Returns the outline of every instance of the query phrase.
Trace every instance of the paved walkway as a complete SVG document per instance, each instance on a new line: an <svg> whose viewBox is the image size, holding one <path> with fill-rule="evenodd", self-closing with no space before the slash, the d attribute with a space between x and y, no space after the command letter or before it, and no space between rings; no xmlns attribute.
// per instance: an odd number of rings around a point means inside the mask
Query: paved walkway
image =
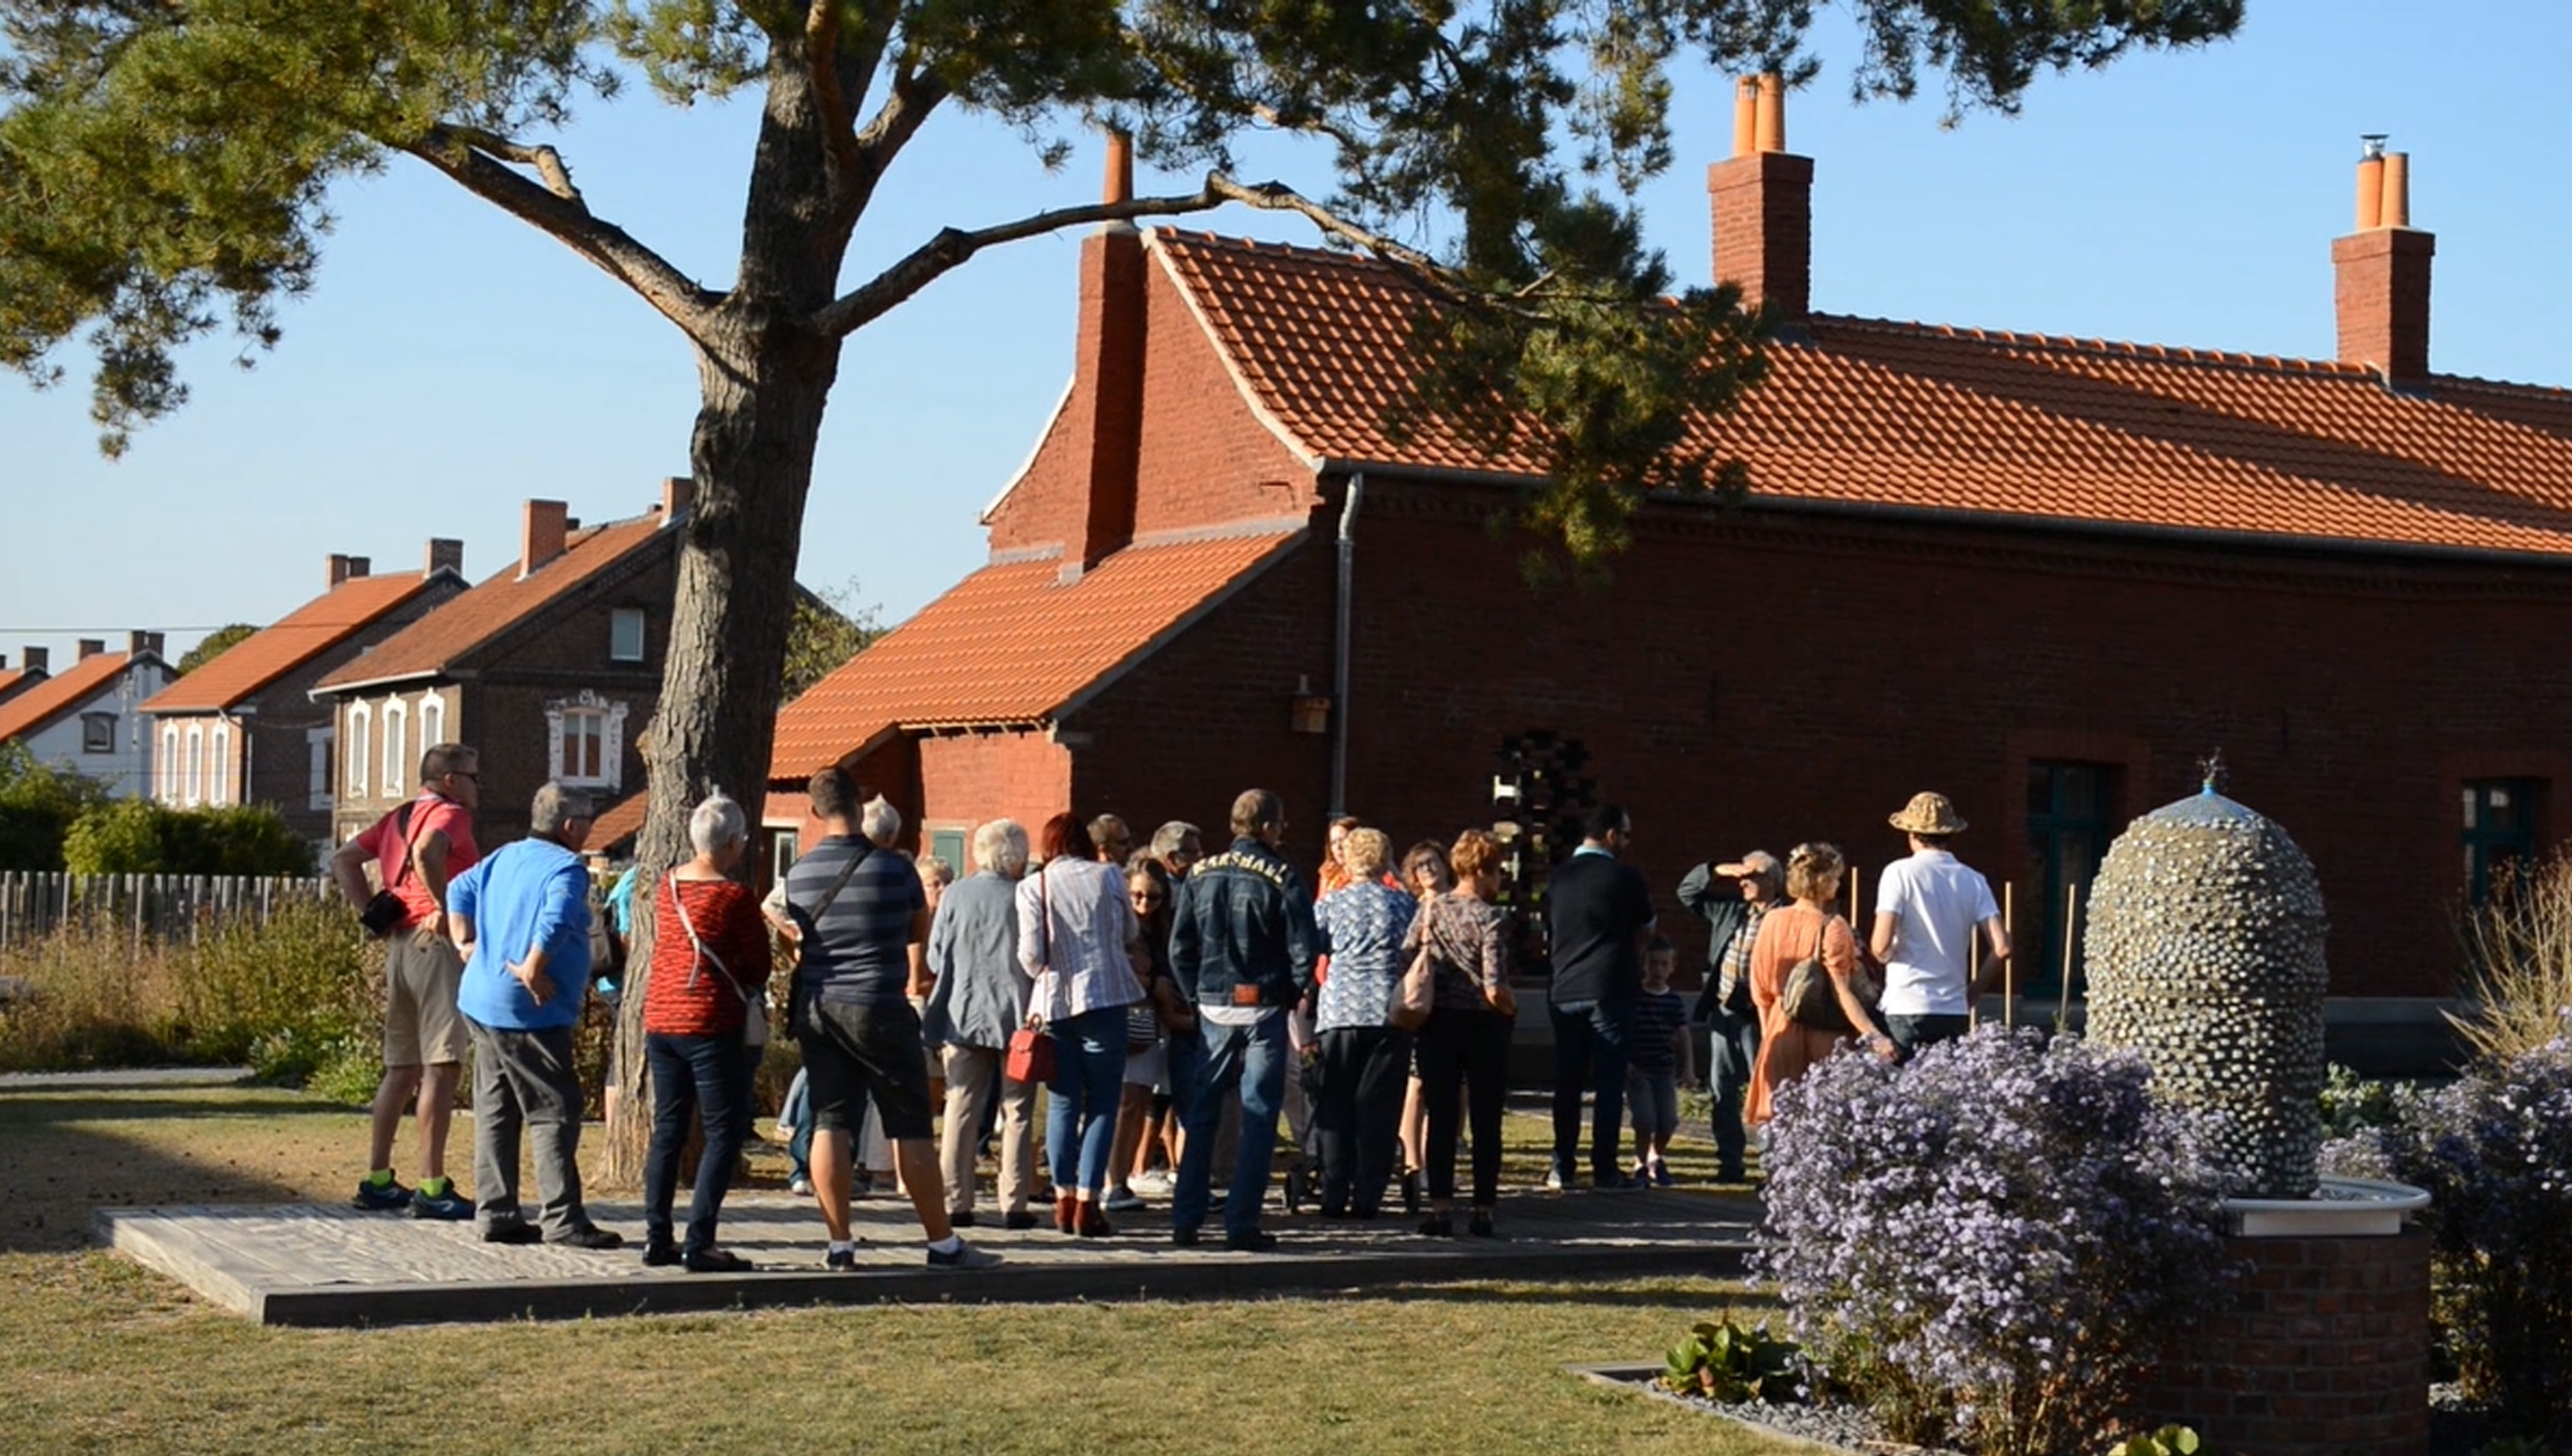
<svg viewBox="0 0 2572 1456"><path fill-rule="evenodd" d="M638 1205L594 1202L593 1217L628 1236L629 1247L605 1253L482 1244L469 1226L309 1205L100 1210L101 1241L264 1324L346 1326L689 1311L760 1306L951 1300L1028 1301L1245 1295L1288 1290L1380 1289L1403 1283L1479 1278L1554 1279L1737 1273L1758 1207L1749 1197L1677 1190L1623 1194L1504 1194L1498 1239L1424 1239L1397 1213L1370 1224L1327 1223L1270 1210L1265 1225L1283 1236L1279 1250L1258 1255L1170 1244L1164 1211L1118 1215L1119 1236L1099 1241L981 1227L966 1235L1006 1256L1003 1267L974 1274L929 1269L907 1203L878 1198L857 1203L860 1268L854 1275L822 1269L823 1231L810 1201L771 1193L740 1192L726 1203L722 1241L760 1266L750 1274L698 1275L641 1265Z"/></svg>
<svg viewBox="0 0 2572 1456"><path fill-rule="evenodd" d="M151 1090L230 1087L242 1083L252 1075L252 1068L163 1067L67 1072L0 1074L0 1094L19 1092Z"/></svg>

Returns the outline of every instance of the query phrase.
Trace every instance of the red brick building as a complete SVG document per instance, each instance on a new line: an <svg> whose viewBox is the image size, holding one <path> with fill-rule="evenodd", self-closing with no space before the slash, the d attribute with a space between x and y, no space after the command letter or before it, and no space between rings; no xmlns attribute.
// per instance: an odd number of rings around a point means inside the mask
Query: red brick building
<svg viewBox="0 0 2572 1456"><path fill-rule="evenodd" d="M1492 821L1505 744L1549 733L1587 749L1576 776L1634 812L1637 861L1692 954L1670 887L1708 855L1822 837L1843 843L1871 900L1875 868L1903 849L1884 817L1917 788L1943 789L1974 822L1958 850L2014 893L2026 974L2043 990L2061 960L2062 907L2125 819L2194 788L2201 758L2221 747L2236 794L2285 823L2314 858L2331 905L2334 993L2351 998L2437 997L2451 986L2451 911L2498 861L2551 844L2572 822L2572 392L2439 375L2427 367L2430 236L2405 227L2398 159L2360 169L2382 209L2333 245L2340 357L2310 361L1900 323L1812 311L1808 283L1812 164L1744 139L1709 175L1717 271L1787 315L1769 380L1703 438L1750 467L1748 500L1655 499L1605 589L1530 590L1518 576L1523 540L1492 530L1532 484L1533 461L1489 458L1433 428L1397 444L1380 420L1403 391L1410 294L1392 267L1356 257L1181 232L1103 232L1083 244L1075 380L1029 463L985 514L991 561L782 715L771 787L845 761L954 855L979 819L1114 810L1138 828L1186 817L1218 836L1232 792L1256 782L1286 795L1296 859L1315 859L1326 810L1342 804L1406 841Z"/></svg>

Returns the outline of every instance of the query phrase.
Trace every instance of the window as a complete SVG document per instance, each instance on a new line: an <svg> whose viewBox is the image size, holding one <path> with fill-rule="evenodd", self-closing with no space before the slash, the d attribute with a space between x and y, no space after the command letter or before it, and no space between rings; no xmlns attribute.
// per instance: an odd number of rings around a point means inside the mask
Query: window
<svg viewBox="0 0 2572 1456"><path fill-rule="evenodd" d="M367 793L366 770L370 755L370 710L364 705L351 705L348 711L348 749L344 756L347 772L346 793L353 798L364 798Z"/></svg>
<svg viewBox="0 0 2572 1456"><path fill-rule="evenodd" d="M574 699L553 701L547 704L549 776L567 785L615 790L621 786L624 724L628 706L602 700L594 692L584 691Z"/></svg>
<svg viewBox="0 0 2572 1456"><path fill-rule="evenodd" d="M2532 777L2470 781L2462 786L2462 843L2468 903L2478 905L2488 902L2495 890L2506 886L2513 867L2532 861L2537 855L2543 781Z"/></svg>
<svg viewBox="0 0 2572 1456"><path fill-rule="evenodd" d="M117 715L101 713L82 714L82 752L92 754L112 753L115 748Z"/></svg>
<svg viewBox="0 0 2572 1456"><path fill-rule="evenodd" d="M610 660L619 663L641 663L645 658L645 614L641 608L618 608L611 611Z"/></svg>
<svg viewBox="0 0 2572 1456"><path fill-rule="evenodd" d="M931 853L948 864L956 877L960 878L977 867L966 863L966 831L961 828L933 828L930 833Z"/></svg>
<svg viewBox="0 0 2572 1456"><path fill-rule="evenodd" d="M219 724L212 729L210 755L208 801L215 804L228 804L232 802L231 789L231 732L228 725Z"/></svg>
<svg viewBox="0 0 2572 1456"><path fill-rule="evenodd" d="M793 864L800 855L800 832L792 829L778 830L774 836L772 862L772 876L774 882L782 882Z"/></svg>
<svg viewBox="0 0 2572 1456"><path fill-rule="evenodd" d="M176 725L167 725L162 729L160 743L160 759L157 769L160 799L167 804L179 802L180 780L180 730Z"/></svg>
<svg viewBox="0 0 2572 1456"><path fill-rule="evenodd" d="M2117 770L2115 765L2072 761L2031 760L2028 765L2027 794L2028 886L2036 901L2018 921L2022 933L2017 953L2020 994L2050 997L2081 994L2082 949L2078 942L2081 911L2113 831L2112 806Z"/></svg>
<svg viewBox="0 0 2572 1456"><path fill-rule="evenodd" d="M442 698L432 692L422 696L419 706L420 716L419 735L421 750L424 754L428 748L446 741L444 727L444 706Z"/></svg>
<svg viewBox="0 0 2572 1456"><path fill-rule="evenodd" d="M400 701L396 700L383 705L381 732L382 740L381 793L388 797L401 795L404 791L405 734L407 711Z"/></svg>
<svg viewBox="0 0 2572 1456"><path fill-rule="evenodd" d="M307 729L308 757L308 808L326 810L333 805L334 732L331 728L323 727Z"/></svg>
<svg viewBox="0 0 2572 1456"><path fill-rule="evenodd" d="M203 802L204 735L202 727L192 725L186 729L184 802L193 805Z"/></svg>

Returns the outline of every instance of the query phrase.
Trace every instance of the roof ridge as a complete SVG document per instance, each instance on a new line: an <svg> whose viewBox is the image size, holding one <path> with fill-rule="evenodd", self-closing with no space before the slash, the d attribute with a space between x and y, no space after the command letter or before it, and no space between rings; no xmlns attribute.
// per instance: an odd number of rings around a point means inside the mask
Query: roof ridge
<svg viewBox="0 0 2572 1456"><path fill-rule="evenodd" d="M1813 313L1806 322L1864 332L1969 340L2003 346L2140 359L2156 363L2284 372L2372 380L2379 376L2371 367L2346 361L2062 334L1847 314Z"/></svg>

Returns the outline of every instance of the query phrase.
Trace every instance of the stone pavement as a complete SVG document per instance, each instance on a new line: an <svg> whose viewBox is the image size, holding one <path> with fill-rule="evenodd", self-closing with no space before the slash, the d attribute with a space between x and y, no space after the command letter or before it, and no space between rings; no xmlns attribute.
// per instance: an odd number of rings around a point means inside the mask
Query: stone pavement
<svg viewBox="0 0 2572 1456"><path fill-rule="evenodd" d="M605 1252L482 1244L469 1226L311 1205L100 1210L101 1241L263 1324L345 1326L673 1312L788 1305L1242 1296L1289 1290L1371 1290L1406 1283L1468 1279L1549 1280L1737 1273L1759 1209L1748 1195L1678 1190L1615 1194L1504 1193L1498 1215L1502 1239L1425 1239L1397 1213L1369 1224L1327 1222L1270 1209L1264 1224L1284 1240L1269 1254L1230 1253L1216 1237L1193 1249L1173 1246L1163 1210L1117 1215L1118 1236L1097 1241L980 1226L965 1236L1006 1256L1003 1267L970 1274L929 1268L908 1203L879 1197L856 1203L860 1267L854 1274L825 1271L823 1230L811 1201L765 1192L737 1192L725 1205L722 1243L760 1265L746 1274L698 1275L641 1265L639 1205L593 1201L593 1217L627 1236L629 1247Z"/></svg>

